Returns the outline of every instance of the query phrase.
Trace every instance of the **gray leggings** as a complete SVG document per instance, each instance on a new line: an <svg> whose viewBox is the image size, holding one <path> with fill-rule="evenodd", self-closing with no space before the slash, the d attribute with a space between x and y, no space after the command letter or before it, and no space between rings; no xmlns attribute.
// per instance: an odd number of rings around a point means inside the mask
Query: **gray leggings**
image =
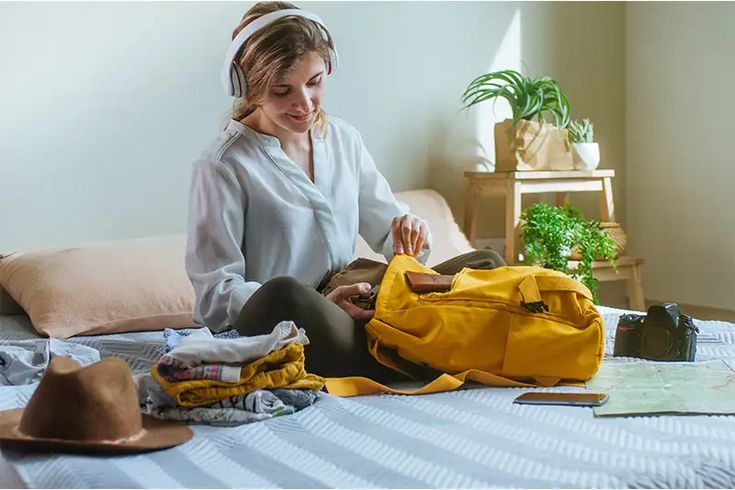
<svg viewBox="0 0 735 490"><path fill-rule="evenodd" d="M305 348L307 371L324 377L365 376L384 382L400 379L401 375L379 364L368 352L364 322L357 322L338 306L313 288L288 275L267 281L247 301L233 326L242 335L252 336L270 333L277 322L290 319L307 332L310 342ZM503 258L493 250L478 250L453 258L436 266L432 269L441 274L455 274L465 267L476 269L489 269L505 265Z"/></svg>

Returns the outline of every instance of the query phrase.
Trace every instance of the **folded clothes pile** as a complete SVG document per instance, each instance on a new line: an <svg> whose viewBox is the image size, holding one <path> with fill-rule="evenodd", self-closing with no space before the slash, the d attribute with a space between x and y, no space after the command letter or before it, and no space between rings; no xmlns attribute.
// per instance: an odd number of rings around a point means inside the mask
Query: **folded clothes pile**
<svg viewBox="0 0 735 490"><path fill-rule="evenodd" d="M155 417L216 425L237 425L292 413L313 403L324 384L324 378L305 372L304 345L309 343L304 331L292 322L284 321L275 326L271 334L249 337L215 336L205 327L192 333L165 331L166 343L161 357L149 374L138 378L138 383L143 411Z"/></svg>

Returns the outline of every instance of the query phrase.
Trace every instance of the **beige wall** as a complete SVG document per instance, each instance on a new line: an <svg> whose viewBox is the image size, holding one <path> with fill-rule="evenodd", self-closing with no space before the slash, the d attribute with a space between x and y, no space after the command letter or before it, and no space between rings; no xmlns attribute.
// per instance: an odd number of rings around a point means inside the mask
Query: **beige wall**
<svg viewBox="0 0 735 490"><path fill-rule="evenodd" d="M495 69L513 68L535 77L546 73L557 79L569 97L573 119L590 118L595 124L595 139L600 143L601 159L600 168L616 169L613 186L617 220L626 225L625 187L625 4L617 2L530 2L521 4L513 11L517 17L494 48L492 57L468 60L475 70L458 82L460 92L475 75ZM447 197L457 219L462 224L465 211L466 181L462 175L464 171L483 167L482 160L493 159L492 124L510 114L501 103L496 104L494 117L491 112L492 103L486 102L483 108L472 108L468 113L452 114L447 111L449 118L438 124L431 146L429 183ZM483 197L478 237L492 238L504 236L505 205L503 197ZM600 283L599 294L603 304L626 305L625 282ZM577 204L588 217L598 218L598 197L594 193L572 194L572 203ZM524 197L524 207L540 200L553 201L553 195ZM476 138L468 138L477 124L481 128ZM499 10L503 4L494 3L487 8ZM485 150L482 155L476 150L478 142ZM503 241L490 240L495 247Z"/></svg>
<svg viewBox="0 0 735 490"><path fill-rule="evenodd" d="M735 3L632 3L627 6L626 63L627 107L626 130L627 149L626 194L628 229L631 249L646 259L644 280L647 298L672 301L735 310L735 194L733 190L735 158L732 148L735 141L735 100L732 95L735 76Z"/></svg>
<svg viewBox="0 0 735 490"><path fill-rule="evenodd" d="M601 147L601 168L615 168L614 193L619 220L624 221L625 145L624 117L625 84L624 71L625 7L623 3L609 2L529 2L518 5L520 21L510 38L519 37L521 48L514 62L525 74L536 77L545 74L553 76L565 91L570 101L573 119L588 117L594 122L596 139ZM455 137L444 145L434 145L432 177L431 183L448 197L458 220L463 220L466 186L462 171L478 168L479 157L473 157L467 138L467 128L448 132ZM478 229L479 237L502 237L504 233L504 199L499 197L485 197L482 202L482 217ZM597 217L597 196L586 194L572 195L572 202L580 206L588 217ZM497 117L491 120L483 120L480 109L469 109L474 121L480 119L486 126L487 140L483 142L490 160L494 159L492 140L492 123L504 117ZM474 61L475 70L460 83L462 90L473 77L489 70L491 59ZM503 69L512 64L513 56L505 56L502 63L494 64L491 69ZM528 195L524 200L524 206L539 199ZM455 116L455 121L465 121L461 116ZM489 107L493 103L483 103ZM547 200L552 196L542 196Z"/></svg>

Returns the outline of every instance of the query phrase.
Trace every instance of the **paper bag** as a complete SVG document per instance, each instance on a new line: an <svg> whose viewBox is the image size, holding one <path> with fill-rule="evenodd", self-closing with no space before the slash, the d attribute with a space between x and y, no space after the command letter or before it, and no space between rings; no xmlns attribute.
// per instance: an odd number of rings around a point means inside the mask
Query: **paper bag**
<svg viewBox="0 0 735 490"><path fill-rule="evenodd" d="M542 170L574 170L572 149L569 143L567 129L558 130L553 124L541 124L535 121L522 120L511 130L512 120L508 119L496 124L494 129L495 141L495 172Z"/></svg>

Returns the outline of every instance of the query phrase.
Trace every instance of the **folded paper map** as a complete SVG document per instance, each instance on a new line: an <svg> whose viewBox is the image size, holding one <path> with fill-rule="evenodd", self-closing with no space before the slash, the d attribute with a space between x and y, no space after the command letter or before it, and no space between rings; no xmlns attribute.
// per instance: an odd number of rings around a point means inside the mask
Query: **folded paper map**
<svg viewBox="0 0 735 490"><path fill-rule="evenodd" d="M735 371L723 360L690 363L686 362L653 362L649 361L629 362L612 359L605 359L595 377L586 383L587 389L593 392L607 393L610 399L603 405L594 409L595 416L671 414L735 414Z"/></svg>

